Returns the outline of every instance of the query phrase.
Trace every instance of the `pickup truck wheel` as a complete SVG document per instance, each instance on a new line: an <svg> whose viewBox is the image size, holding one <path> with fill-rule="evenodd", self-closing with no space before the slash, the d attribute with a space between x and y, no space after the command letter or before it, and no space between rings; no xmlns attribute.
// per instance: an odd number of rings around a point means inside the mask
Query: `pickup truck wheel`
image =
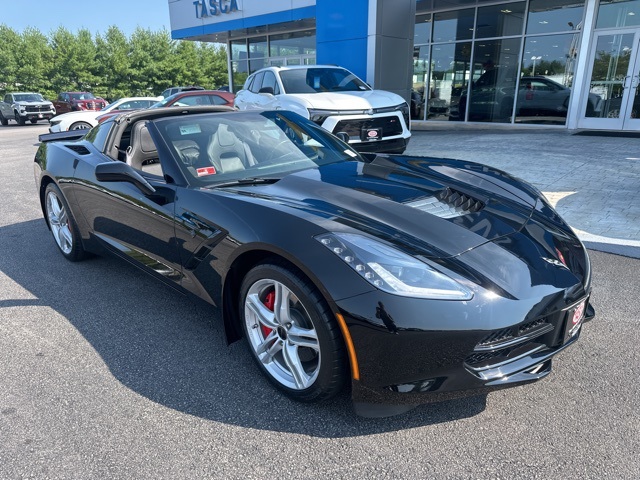
<svg viewBox="0 0 640 480"><path fill-rule="evenodd" d="M7 119L3 116L1 112L0 113L0 124L4 125L2 126L7 126L8 124L8 119Z"/></svg>
<svg viewBox="0 0 640 480"><path fill-rule="evenodd" d="M20 116L18 112L15 112L15 119L17 123L21 126L24 126L25 124L25 119Z"/></svg>

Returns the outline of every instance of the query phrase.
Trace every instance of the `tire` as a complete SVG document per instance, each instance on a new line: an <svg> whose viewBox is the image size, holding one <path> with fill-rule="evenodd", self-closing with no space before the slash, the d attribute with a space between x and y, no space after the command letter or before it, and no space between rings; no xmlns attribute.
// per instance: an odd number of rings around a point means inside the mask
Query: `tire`
<svg viewBox="0 0 640 480"><path fill-rule="evenodd" d="M73 262L83 260L87 255L83 247L77 225L66 201L59 188L53 182L47 186L45 193L45 210L48 223L56 244L64 257L68 260Z"/></svg>
<svg viewBox="0 0 640 480"><path fill-rule="evenodd" d="M89 129L92 128L92 125L88 123L83 121L79 121L72 124L69 128L70 131L73 130Z"/></svg>
<svg viewBox="0 0 640 480"><path fill-rule="evenodd" d="M259 264L247 273L241 285L239 307L240 317L250 352L259 367L273 385L292 399L304 402L315 402L325 400L334 396L343 389L347 379L346 354L339 327L332 313L314 285L300 273L286 265L275 262ZM286 307L278 307L282 300L286 300Z"/></svg>
<svg viewBox="0 0 640 480"><path fill-rule="evenodd" d="M3 116L1 112L0 113L0 124L4 125L2 126L7 126L8 124L8 119L7 119Z"/></svg>
<svg viewBox="0 0 640 480"><path fill-rule="evenodd" d="M15 121L19 124L17 125L24 126L25 124L25 120L24 118L20 116L18 112L15 112L14 119L15 117Z"/></svg>

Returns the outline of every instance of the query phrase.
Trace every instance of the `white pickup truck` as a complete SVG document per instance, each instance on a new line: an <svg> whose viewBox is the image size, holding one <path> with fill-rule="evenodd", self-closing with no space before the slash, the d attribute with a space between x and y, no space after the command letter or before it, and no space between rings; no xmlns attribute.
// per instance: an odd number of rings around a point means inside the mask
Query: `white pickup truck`
<svg viewBox="0 0 640 480"><path fill-rule="evenodd" d="M3 101L0 101L0 123L4 126L8 125L9 120L14 120L21 126L25 124L27 120L34 124L41 120L48 120L57 114L52 102L44 99L41 94L32 92L14 92L5 94Z"/></svg>

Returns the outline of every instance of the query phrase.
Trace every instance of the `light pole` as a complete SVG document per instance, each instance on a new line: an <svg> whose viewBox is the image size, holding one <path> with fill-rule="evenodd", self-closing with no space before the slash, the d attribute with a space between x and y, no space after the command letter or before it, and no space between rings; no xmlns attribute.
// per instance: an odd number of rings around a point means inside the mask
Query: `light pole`
<svg viewBox="0 0 640 480"><path fill-rule="evenodd" d="M535 72L536 62L537 60L541 60L542 57L540 56L532 56L531 59L533 62L532 76L535 76Z"/></svg>

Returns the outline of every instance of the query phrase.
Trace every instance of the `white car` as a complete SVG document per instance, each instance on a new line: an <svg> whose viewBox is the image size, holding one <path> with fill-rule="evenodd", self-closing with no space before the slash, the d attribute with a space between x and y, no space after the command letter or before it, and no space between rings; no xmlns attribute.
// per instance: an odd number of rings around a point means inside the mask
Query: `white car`
<svg viewBox="0 0 640 480"><path fill-rule="evenodd" d="M49 132L52 133L62 132L71 130L90 129L98 124L97 117L106 113L113 111L142 109L147 108L159 101L160 97L129 97L122 98L106 106L102 109L97 111L75 111L66 113L56 116L50 120L50 125Z"/></svg>
<svg viewBox="0 0 640 480"><path fill-rule="evenodd" d="M311 120L350 144L354 148L361 152L380 152L403 153L411 136L410 129L410 109L406 101L399 95L381 90L373 90L352 72L340 67L324 65L269 67L257 71L248 77L242 89L236 94L235 105L239 110L258 109L281 109L293 111Z"/></svg>

